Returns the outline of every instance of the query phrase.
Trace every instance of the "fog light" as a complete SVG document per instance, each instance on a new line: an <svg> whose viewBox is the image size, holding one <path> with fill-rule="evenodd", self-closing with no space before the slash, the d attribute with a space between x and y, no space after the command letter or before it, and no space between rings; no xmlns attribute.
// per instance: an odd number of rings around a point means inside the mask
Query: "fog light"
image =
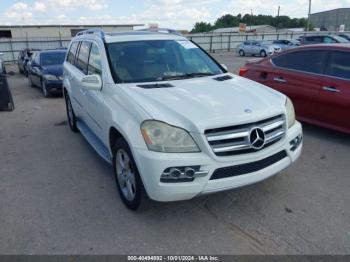
<svg viewBox="0 0 350 262"><path fill-rule="evenodd" d="M291 151L295 151L298 148L302 141L302 135L298 135L298 136L294 138L294 139L290 141L290 149Z"/></svg>
<svg viewBox="0 0 350 262"><path fill-rule="evenodd" d="M171 168L169 172L169 175L172 177L176 178L180 177L182 173L179 169L175 168Z"/></svg>
<svg viewBox="0 0 350 262"><path fill-rule="evenodd" d="M184 172L187 177L194 177L196 171L192 168L190 167L186 167L185 170L185 172Z"/></svg>
<svg viewBox="0 0 350 262"><path fill-rule="evenodd" d="M208 174L208 171L206 171L200 170L202 166L182 166L178 167L170 167L165 169L162 174L159 182L168 183L187 182L191 182L197 177L204 176Z"/></svg>

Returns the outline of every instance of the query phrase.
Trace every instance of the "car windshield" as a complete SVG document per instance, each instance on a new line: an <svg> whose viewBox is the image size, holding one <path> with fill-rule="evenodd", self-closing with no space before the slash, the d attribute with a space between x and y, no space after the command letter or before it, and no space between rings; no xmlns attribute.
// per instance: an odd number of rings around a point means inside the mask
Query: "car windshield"
<svg viewBox="0 0 350 262"><path fill-rule="evenodd" d="M108 51L113 75L117 83L129 83L150 82L190 78L195 77L199 77L224 73L220 66L203 51L190 41L186 40L148 40L146 41L137 41L112 43L108 44Z"/></svg>
<svg viewBox="0 0 350 262"><path fill-rule="evenodd" d="M54 52L50 53L45 53L41 54L41 64L44 66L56 65L63 64L65 57L66 54L63 52Z"/></svg>
<svg viewBox="0 0 350 262"><path fill-rule="evenodd" d="M342 37L338 36L332 36L340 43L349 43L349 40L346 39Z"/></svg>

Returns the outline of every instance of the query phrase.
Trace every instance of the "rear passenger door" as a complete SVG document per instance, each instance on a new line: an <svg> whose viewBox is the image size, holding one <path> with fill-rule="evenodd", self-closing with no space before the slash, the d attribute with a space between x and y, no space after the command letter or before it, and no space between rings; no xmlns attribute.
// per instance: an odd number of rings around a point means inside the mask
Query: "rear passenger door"
<svg viewBox="0 0 350 262"><path fill-rule="evenodd" d="M350 132L350 119L349 115L350 109L350 52L340 51L332 51L329 61L326 68L325 75L322 79L323 84L321 89L319 106L317 110L319 114L320 121L330 126L342 129L346 129L346 131Z"/></svg>
<svg viewBox="0 0 350 262"><path fill-rule="evenodd" d="M328 51L318 50L301 50L299 51L289 52L278 56L272 59L272 61L275 67L273 73L271 86L275 89L287 95L292 100L295 107L296 114L299 119L304 120L314 121L317 119L318 113L315 109L318 105L322 82L321 74L323 73L326 61L328 55Z"/></svg>

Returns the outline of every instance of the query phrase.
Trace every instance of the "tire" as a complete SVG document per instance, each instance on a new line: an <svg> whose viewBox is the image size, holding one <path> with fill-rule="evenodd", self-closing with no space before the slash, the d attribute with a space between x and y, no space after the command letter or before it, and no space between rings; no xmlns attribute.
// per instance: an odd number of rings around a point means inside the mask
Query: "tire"
<svg viewBox="0 0 350 262"><path fill-rule="evenodd" d="M32 88L36 87L35 86L32 81L30 77L28 77L31 89Z"/></svg>
<svg viewBox="0 0 350 262"><path fill-rule="evenodd" d="M260 53L261 58L262 57L266 57L267 55L266 51L265 50L261 50Z"/></svg>
<svg viewBox="0 0 350 262"><path fill-rule="evenodd" d="M245 54L244 50L239 50L239 54L241 57L245 56Z"/></svg>
<svg viewBox="0 0 350 262"><path fill-rule="evenodd" d="M70 128L74 133L78 133L79 131L77 127L77 123L73 108L69 97L67 93L65 96L66 108L67 116L67 120Z"/></svg>
<svg viewBox="0 0 350 262"><path fill-rule="evenodd" d="M125 139L121 138L116 141L113 147L113 169L119 194L123 202L128 209L135 211L139 211L144 210L148 206L149 200L145 190L136 165L130 149Z"/></svg>
<svg viewBox="0 0 350 262"><path fill-rule="evenodd" d="M46 85L44 81L41 81L41 86L44 97L46 98L50 97L50 94L48 90L47 89Z"/></svg>

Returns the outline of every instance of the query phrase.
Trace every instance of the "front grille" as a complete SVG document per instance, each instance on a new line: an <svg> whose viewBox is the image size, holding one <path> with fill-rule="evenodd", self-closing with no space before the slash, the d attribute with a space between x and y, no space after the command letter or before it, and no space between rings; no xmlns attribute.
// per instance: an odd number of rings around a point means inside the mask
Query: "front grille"
<svg viewBox="0 0 350 262"><path fill-rule="evenodd" d="M285 150L283 150L278 153L264 159L254 162L233 166L221 168L215 170L210 179L211 180L219 179L237 176L251 173L256 172L274 164L278 162L287 157L287 154Z"/></svg>
<svg viewBox="0 0 350 262"><path fill-rule="evenodd" d="M213 151L217 156L229 156L241 154L253 153L266 148L272 145L280 140L284 137L285 133L285 119L284 115L280 115L252 123L245 124L234 126L219 128L206 130L205 133L207 140ZM249 140L250 131L255 128L260 128L264 131L265 135L265 143L263 147L259 149L254 149L251 144Z"/></svg>

